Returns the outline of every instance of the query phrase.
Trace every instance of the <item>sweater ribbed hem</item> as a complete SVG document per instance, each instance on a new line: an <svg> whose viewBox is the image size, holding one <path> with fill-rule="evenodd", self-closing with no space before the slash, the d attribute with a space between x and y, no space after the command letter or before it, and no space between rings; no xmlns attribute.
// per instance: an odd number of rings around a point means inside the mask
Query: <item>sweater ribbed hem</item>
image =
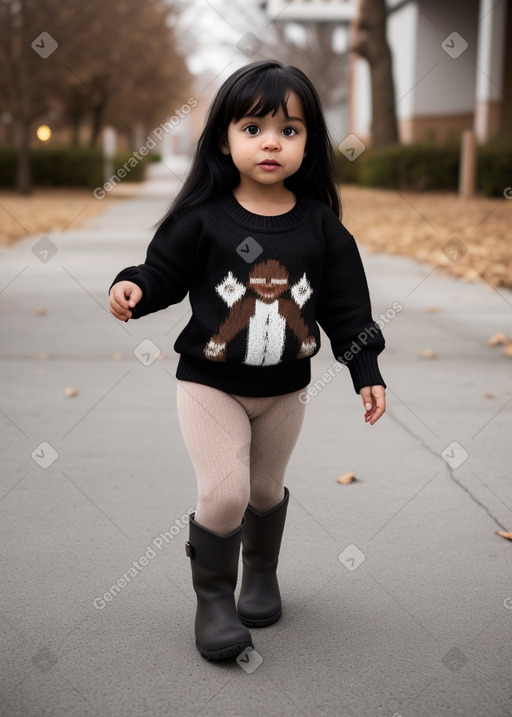
<svg viewBox="0 0 512 717"><path fill-rule="evenodd" d="M382 377L379 369L377 357L380 352L374 350L368 349L353 356L346 364L350 372L356 394L362 387L374 385L382 385L386 389L386 385Z"/></svg>
<svg viewBox="0 0 512 717"><path fill-rule="evenodd" d="M177 367L176 378L182 380L205 384L226 392L238 395L252 397L264 397L282 395L296 391L307 386L311 379L311 363L309 358L296 360L294 366L287 364L280 364L272 366L256 366L236 365L219 362L213 362L194 358L181 354Z"/></svg>

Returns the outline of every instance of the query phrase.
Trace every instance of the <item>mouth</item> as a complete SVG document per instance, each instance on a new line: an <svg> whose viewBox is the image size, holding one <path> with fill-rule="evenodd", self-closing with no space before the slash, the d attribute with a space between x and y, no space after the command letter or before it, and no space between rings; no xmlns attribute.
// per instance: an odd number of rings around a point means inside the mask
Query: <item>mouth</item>
<svg viewBox="0 0 512 717"><path fill-rule="evenodd" d="M259 163L258 165L263 172L271 173L277 171L281 166L276 160L272 159L266 159Z"/></svg>

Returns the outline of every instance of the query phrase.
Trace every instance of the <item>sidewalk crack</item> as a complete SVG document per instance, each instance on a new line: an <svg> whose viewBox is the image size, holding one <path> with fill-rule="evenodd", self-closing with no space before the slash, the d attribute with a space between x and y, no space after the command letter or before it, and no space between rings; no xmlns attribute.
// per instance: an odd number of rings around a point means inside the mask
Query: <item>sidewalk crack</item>
<svg viewBox="0 0 512 717"><path fill-rule="evenodd" d="M419 442L424 449L432 455L441 460L442 464L448 471L449 476L453 482L463 490L475 504L481 507L484 511L494 522L501 530L508 531L509 527L503 524L498 517L494 515L490 508L479 500L471 491L471 490L455 477L455 469L453 469L442 459L440 455L407 425L400 421L388 408L386 414L411 436Z"/></svg>

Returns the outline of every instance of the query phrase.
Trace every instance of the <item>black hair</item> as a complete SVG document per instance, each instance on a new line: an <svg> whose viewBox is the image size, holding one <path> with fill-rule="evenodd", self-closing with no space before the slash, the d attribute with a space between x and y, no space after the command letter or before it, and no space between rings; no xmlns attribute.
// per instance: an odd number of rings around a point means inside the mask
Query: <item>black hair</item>
<svg viewBox="0 0 512 717"><path fill-rule="evenodd" d="M294 193L298 192L326 203L339 218L341 214L341 204L335 180L333 167L334 155L319 97L312 83L302 71L295 67L284 65L277 61L258 61L238 69L225 81L217 92L209 109L205 126L198 142L195 154L185 182L164 218L159 222L160 226L183 210L209 199L215 198L237 186L240 180L240 175L230 155L222 154L220 147L221 139L226 134L230 121L238 121L251 110L251 115L261 117L270 113L275 114L281 109L287 118L286 100L290 90L297 94L302 104L307 131L306 152L300 168L285 180L285 186Z"/></svg>

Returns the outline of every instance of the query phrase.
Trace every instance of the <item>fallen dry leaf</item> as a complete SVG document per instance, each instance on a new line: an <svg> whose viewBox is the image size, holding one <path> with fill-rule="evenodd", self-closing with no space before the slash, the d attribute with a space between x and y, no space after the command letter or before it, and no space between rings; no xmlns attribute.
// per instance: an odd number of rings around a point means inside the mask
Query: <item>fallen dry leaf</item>
<svg viewBox="0 0 512 717"><path fill-rule="evenodd" d="M503 353L507 356L512 357L512 342L503 347Z"/></svg>
<svg viewBox="0 0 512 717"><path fill-rule="evenodd" d="M64 395L67 397L73 397L77 395L78 393L78 391L76 389L69 387L64 390Z"/></svg>
<svg viewBox="0 0 512 717"><path fill-rule="evenodd" d="M502 531L496 531L496 533L500 536L512 541L512 532Z"/></svg>
<svg viewBox="0 0 512 717"><path fill-rule="evenodd" d="M436 358L436 352L432 349L424 349L420 354L422 358L433 359L431 358Z"/></svg>
<svg viewBox="0 0 512 717"><path fill-rule="evenodd" d="M466 280L471 283L473 283L479 279L480 275L475 269L471 267L465 271L463 275Z"/></svg>
<svg viewBox="0 0 512 717"><path fill-rule="evenodd" d="M123 354L118 352L116 352L112 354L112 359L116 361L119 361L123 359Z"/></svg>
<svg viewBox="0 0 512 717"><path fill-rule="evenodd" d="M483 397L487 399L494 399L495 397L495 395L487 392L483 394Z"/></svg>
<svg viewBox="0 0 512 717"><path fill-rule="evenodd" d="M339 476L336 481L341 484L348 484L355 481L356 479L355 474L351 472L349 472Z"/></svg>
<svg viewBox="0 0 512 717"><path fill-rule="evenodd" d="M436 306L429 306L428 308L427 306L426 312L429 313L434 314L432 313L437 313L439 312L439 308Z"/></svg>
<svg viewBox="0 0 512 717"><path fill-rule="evenodd" d="M35 314L38 316L46 316L48 312L46 308L44 307L39 307L35 310Z"/></svg>
<svg viewBox="0 0 512 717"><path fill-rule="evenodd" d="M504 333L500 332L499 332L490 337L488 341L488 345L493 346L510 343L510 339Z"/></svg>

